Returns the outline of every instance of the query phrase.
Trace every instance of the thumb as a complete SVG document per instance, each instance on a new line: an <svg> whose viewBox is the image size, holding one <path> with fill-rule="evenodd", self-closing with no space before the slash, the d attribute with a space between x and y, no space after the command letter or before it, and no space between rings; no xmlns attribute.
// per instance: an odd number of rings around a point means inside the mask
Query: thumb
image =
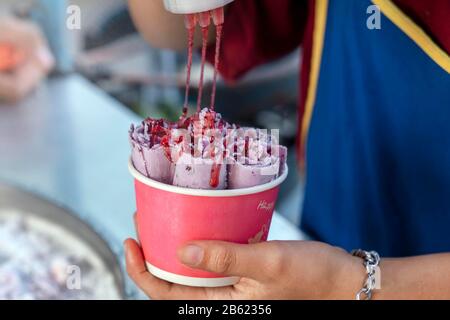
<svg viewBox="0 0 450 320"><path fill-rule="evenodd" d="M186 265L194 268L212 272L229 276L241 276L251 278L255 278L255 274L261 265L265 264L267 257L267 253L265 249L264 243L254 244L237 244L228 242L216 241L197 241L192 242L181 248L178 252L178 256L182 263Z"/></svg>

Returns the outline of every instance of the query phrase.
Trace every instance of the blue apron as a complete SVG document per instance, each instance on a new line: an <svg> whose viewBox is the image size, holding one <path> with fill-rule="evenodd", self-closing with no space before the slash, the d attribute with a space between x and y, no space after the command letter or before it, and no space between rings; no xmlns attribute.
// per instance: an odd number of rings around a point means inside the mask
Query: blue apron
<svg viewBox="0 0 450 320"><path fill-rule="evenodd" d="M306 140L306 165L307 179L301 227L313 238L350 250L356 248L376 250L383 256L403 256L450 251L450 74L390 19L381 13L381 30L369 30L365 24L369 16L365 11L372 3L366 0L329 0L316 96Z"/></svg>

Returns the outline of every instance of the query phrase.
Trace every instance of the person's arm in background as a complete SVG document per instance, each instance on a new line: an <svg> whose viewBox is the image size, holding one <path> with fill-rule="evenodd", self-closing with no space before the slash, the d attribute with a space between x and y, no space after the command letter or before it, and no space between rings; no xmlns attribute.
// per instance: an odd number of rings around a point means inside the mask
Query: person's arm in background
<svg viewBox="0 0 450 320"><path fill-rule="evenodd" d="M37 26L30 22L8 17L2 17L0 21L0 50L2 53L0 55L2 70L0 70L0 100L11 102L16 102L25 96L38 85L38 84L48 73L52 68L54 64L54 60L52 55L49 50L45 39Z"/></svg>
<svg viewBox="0 0 450 320"><path fill-rule="evenodd" d="M219 68L222 77L228 80L235 80L254 67L267 63L283 56L293 51L302 43L309 11L308 0L236 0L225 7L225 21L223 32L221 51L221 62ZM139 0L129 0L130 11L136 27L146 40L154 47L178 50L183 50L187 44L187 32L184 26L184 15L176 15L165 10L162 0L143 1ZM215 50L213 45L208 48L207 58L210 62L214 62ZM197 27L195 38L195 46L201 46L201 32ZM209 43L213 44L215 40L215 28L211 27L210 32Z"/></svg>
<svg viewBox="0 0 450 320"><path fill-rule="evenodd" d="M135 24L137 28L144 38L154 47L179 50L183 49L186 45L186 31L184 25L184 20L183 16L175 15L165 10L162 0L145 1L139 0L129 0L129 8Z"/></svg>
<svg viewBox="0 0 450 320"><path fill-rule="evenodd" d="M153 47L165 49L182 50L187 47L187 31L184 22L184 15L173 14L164 9L163 0L141 1L143 0L129 0L130 13L137 28L142 35ZM196 29L195 44L197 47L201 45L201 34L199 28ZM210 37L209 42L213 42L215 38L214 33L214 29L211 25L210 32Z"/></svg>

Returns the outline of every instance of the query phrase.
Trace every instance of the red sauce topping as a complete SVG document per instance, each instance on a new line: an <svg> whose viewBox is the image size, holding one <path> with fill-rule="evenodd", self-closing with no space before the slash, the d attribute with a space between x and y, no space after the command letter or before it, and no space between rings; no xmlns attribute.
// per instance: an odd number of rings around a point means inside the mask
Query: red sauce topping
<svg viewBox="0 0 450 320"><path fill-rule="evenodd" d="M221 164L216 164L215 162L212 166L211 171L210 182L210 186L213 188L217 188L219 184L220 173L221 169Z"/></svg>
<svg viewBox="0 0 450 320"><path fill-rule="evenodd" d="M212 85L211 102L211 109L214 110L215 106L216 88L218 72L219 65L220 59L220 48L221 44L222 34L223 25L221 24L216 26L216 44L215 53L214 72L214 76Z"/></svg>
<svg viewBox="0 0 450 320"><path fill-rule="evenodd" d="M249 154L249 137L247 136L245 136L244 154L245 158L248 158Z"/></svg>
<svg viewBox="0 0 450 320"><path fill-rule="evenodd" d="M200 112L201 108L202 97L203 89L204 73L204 69L206 61L206 56L207 44L209 27L202 27L202 47L201 66L200 77L198 91L197 108L197 112Z"/></svg>
<svg viewBox="0 0 450 320"><path fill-rule="evenodd" d="M191 73L193 56L194 34L195 28L195 24L191 24L188 29L188 58L186 70L186 81L185 98L184 105L182 111L182 116L184 119L187 115L188 109L188 104L190 85ZM193 19L191 14L185 19ZM191 18L188 17L191 16Z"/></svg>
<svg viewBox="0 0 450 320"><path fill-rule="evenodd" d="M165 156L172 162L171 149L171 144L179 144L183 142L184 138L182 135L172 140L171 129L188 129L199 125L202 98L207 45L208 36L210 21L212 16L216 29L216 47L214 69L214 75L212 87L210 108L206 113L204 117L202 127L190 132L190 138L191 155L194 156L195 150L193 143L195 140L194 134L205 134L205 130L216 129L222 130L228 125L224 120L217 121L217 115L214 111L217 78L220 59L220 49L222 34L222 28L224 17L223 9L219 8L210 12L204 12L197 15L194 14L186 15L185 20L185 25L188 31L188 54L186 70L186 84L184 104L182 110L182 114L177 122L171 123L162 119L153 119L149 118L143 121L147 128L147 133L150 137L150 142L151 146L159 143L164 149ZM187 116L191 74L195 27L197 23L200 24L202 35L202 51L200 77L198 90L197 109L197 113L189 117ZM220 163L214 163L211 169L210 186L216 189L219 184L221 165ZM209 141L211 150L209 157L215 161L215 137L211 136ZM226 153L226 140L224 139L224 145L223 157Z"/></svg>
<svg viewBox="0 0 450 320"><path fill-rule="evenodd" d="M166 156L168 160L172 162L171 151L170 147L170 143L169 138L170 138L170 134L166 135L161 139L161 145L163 146L165 155Z"/></svg>

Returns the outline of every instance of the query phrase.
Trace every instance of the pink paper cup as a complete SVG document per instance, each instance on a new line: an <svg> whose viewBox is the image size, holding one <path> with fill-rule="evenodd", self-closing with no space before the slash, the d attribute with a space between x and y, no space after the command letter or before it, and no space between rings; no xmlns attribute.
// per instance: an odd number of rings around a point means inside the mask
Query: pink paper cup
<svg viewBox="0 0 450 320"><path fill-rule="evenodd" d="M129 160L129 170L134 178L135 184L137 211L137 230L148 270L157 277L170 282L188 286L207 287L218 287L232 285L238 281L239 277L226 277L222 275L191 268L180 263L177 254L177 250L186 243L193 240L218 240L244 244L266 241L280 185L286 179L288 172L287 165L282 175L272 182L250 188L227 190L206 190L183 188L162 183L148 178L138 172Z"/></svg>

